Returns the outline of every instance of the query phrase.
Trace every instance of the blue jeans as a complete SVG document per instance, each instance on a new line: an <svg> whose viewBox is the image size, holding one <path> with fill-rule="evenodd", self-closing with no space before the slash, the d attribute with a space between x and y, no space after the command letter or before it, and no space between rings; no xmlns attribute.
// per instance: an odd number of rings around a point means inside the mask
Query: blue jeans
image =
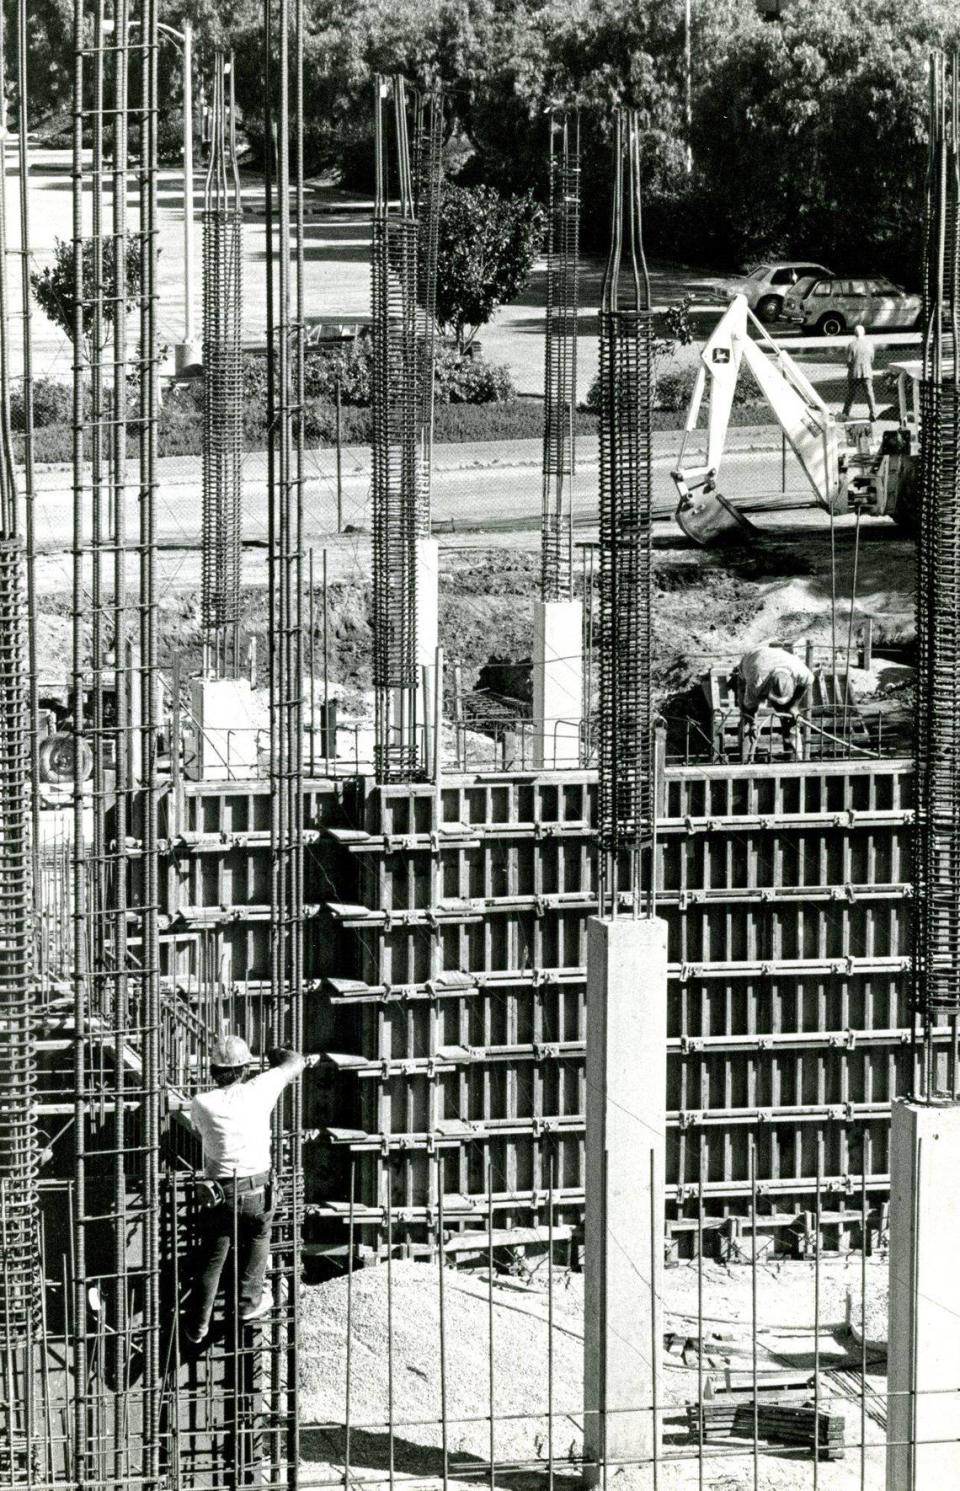
<svg viewBox="0 0 960 1491"><path fill-rule="evenodd" d="M269 1253L272 1218L269 1190L241 1193L236 1197L236 1211L228 1188L227 1200L202 1214L201 1235L195 1261L193 1282L186 1320L187 1328L198 1337L208 1332L224 1266L231 1251L236 1226L237 1256L238 1315L242 1316L260 1303ZM232 1305L233 1288L232 1268L227 1291Z"/></svg>

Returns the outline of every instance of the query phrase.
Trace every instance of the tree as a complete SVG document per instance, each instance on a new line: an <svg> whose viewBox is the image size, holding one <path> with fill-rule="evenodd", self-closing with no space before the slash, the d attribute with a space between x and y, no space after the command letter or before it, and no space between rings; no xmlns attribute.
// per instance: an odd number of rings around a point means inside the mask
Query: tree
<svg viewBox="0 0 960 1491"><path fill-rule="evenodd" d="M506 198L489 186L469 188L446 184L441 199L439 217L437 287L437 319L442 328L455 336L460 351L469 345L480 326L488 322L497 306L511 301L523 290L544 237L544 214L530 193Z"/></svg>
<svg viewBox="0 0 960 1491"><path fill-rule="evenodd" d="M53 263L31 272L31 287L38 305L53 323L73 341L75 330L75 312L76 308L73 243L56 238ZM106 239L103 243L102 274L102 320L101 351L107 344L116 315L118 287L114 266L114 240ZM83 290L82 319L83 351L88 362L91 358L95 325L94 309L91 299L95 278L94 239L88 238L83 241ZM125 284L124 310L128 315L138 303L141 284L139 238L128 234L125 251Z"/></svg>
<svg viewBox="0 0 960 1491"><path fill-rule="evenodd" d="M839 270L882 271L915 281L919 272L922 189L926 162L927 58L932 47L957 43L957 9L939 0L917 0L908 8L893 0L794 0L777 25L735 19L698 37L697 55L704 58L694 100L694 183L702 223L719 230L729 258L740 261L775 252L809 253Z"/></svg>

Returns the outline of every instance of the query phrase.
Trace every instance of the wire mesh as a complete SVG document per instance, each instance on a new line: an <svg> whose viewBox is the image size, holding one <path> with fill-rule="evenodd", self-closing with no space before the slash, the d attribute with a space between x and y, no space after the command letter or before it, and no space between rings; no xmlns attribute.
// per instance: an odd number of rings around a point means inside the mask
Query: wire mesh
<svg viewBox="0 0 960 1491"><path fill-rule="evenodd" d="M580 161L579 152L579 114L551 117L549 127L549 190L546 287L542 520L541 533L541 587L543 600L569 599L572 589L573 480L576 467L575 432L577 393L576 389L579 282Z"/></svg>
<svg viewBox="0 0 960 1491"><path fill-rule="evenodd" d="M914 846L913 988L923 1028L925 1089L933 1092L932 1030L944 1016L960 1015L960 841L956 832L960 805L960 385L956 358L960 342L960 127L960 60L940 53L932 59L930 86L930 141L925 216L923 271L923 379L921 387L920 500L917 589L916 786L916 824Z"/></svg>
<svg viewBox="0 0 960 1491"><path fill-rule="evenodd" d="M621 856L629 861L629 885L636 913L652 896L649 874L642 885L641 851L652 838L654 756L651 613L652 581L652 514L651 427L653 372L650 286L642 248L639 167L639 125L633 111L617 113L614 148L614 186L611 246L604 277L600 321L600 482L598 651L599 655L599 837L604 870L601 909L616 909L616 865Z"/></svg>
<svg viewBox="0 0 960 1491"><path fill-rule="evenodd" d="M203 221L203 451L201 619L214 668L237 670L241 572L241 477L243 396L241 347L242 223L241 198L236 152L232 57L227 65L221 52L215 58L211 112L211 148L204 190Z"/></svg>

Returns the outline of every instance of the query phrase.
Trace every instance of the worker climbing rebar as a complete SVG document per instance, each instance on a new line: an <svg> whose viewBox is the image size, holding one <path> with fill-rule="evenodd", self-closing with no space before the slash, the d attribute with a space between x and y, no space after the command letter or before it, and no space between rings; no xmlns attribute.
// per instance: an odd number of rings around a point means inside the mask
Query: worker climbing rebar
<svg viewBox="0 0 960 1491"><path fill-rule="evenodd" d="M194 1276L184 1323L184 1335L191 1345L199 1346L208 1335L224 1265L236 1238L238 1294L235 1307L243 1324L250 1324L270 1311L272 1301L264 1286L269 1252L273 1207L271 1163L271 1115L284 1089L320 1059L280 1048L268 1052L269 1068L246 1081L245 1072L254 1059L246 1042L239 1036L225 1036L215 1045L210 1062L214 1088L193 1098L189 1119L200 1135L203 1147L204 1178L200 1184L202 1232L194 1263Z"/></svg>
<svg viewBox="0 0 960 1491"><path fill-rule="evenodd" d="M757 716L761 707L765 706L779 716L785 753L790 760L801 756L799 724L802 704L813 682L813 675L805 663L784 648L766 644L746 652L735 669L732 680L735 695L741 718L744 761L753 761L757 746Z"/></svg>

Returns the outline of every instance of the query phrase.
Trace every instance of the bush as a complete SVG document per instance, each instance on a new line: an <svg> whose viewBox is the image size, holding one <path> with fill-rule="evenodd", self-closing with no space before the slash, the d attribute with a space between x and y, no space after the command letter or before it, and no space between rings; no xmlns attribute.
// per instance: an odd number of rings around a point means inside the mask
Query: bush
<svg viewBox="0 0 960 1491"><path fill-rule="evenodd" d="M61 383L49 378L33 379L33 421L35 429L51 426L72 424L73 406L73 384ZM10 398L10 421L13 432L23 432L26 427L23 387L22 383L12 391Z"/></svg>
<svg viewBox="0 0 960 1491"><path fill-rule="evenodd" d="M465 357L452 350L444 349L436 357L435 384L435 402L440 403L475 405L506 402L516 398L516 390L509 370L505 365L488 363L479 358Z"/></svg>
<svg viewBox="0 0 960 1491"><path fill-rule="evenodd" d="M657 373L653 399L654 410L678 414L685 414L690 402L698 372L698 364L669 368ZM737 382L733 400L733 408L754 408L764 403L764 397L751 371L743 367ZM592 412L599 412L599 378L595 378L586 395L585 408Z"/></svg>

